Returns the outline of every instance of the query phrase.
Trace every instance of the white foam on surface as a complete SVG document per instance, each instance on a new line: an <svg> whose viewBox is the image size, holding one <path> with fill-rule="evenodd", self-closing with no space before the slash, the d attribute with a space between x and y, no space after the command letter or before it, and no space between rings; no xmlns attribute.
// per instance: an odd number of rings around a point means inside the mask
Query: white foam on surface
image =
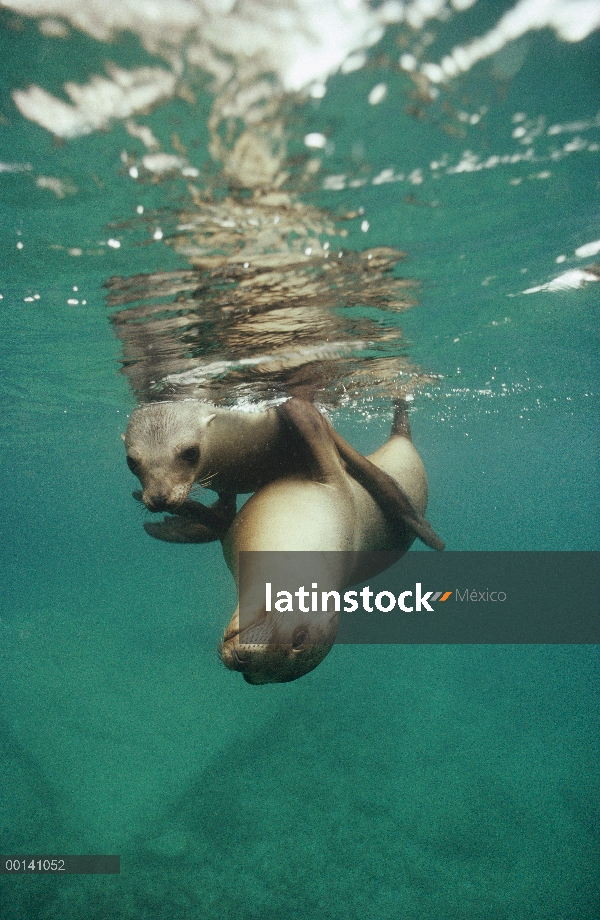
<svg viewBox="0 0 600 920"><path fill-rule="evenodd" d="M168 172L181 170L186 165L186 161L182 157L175 155L161 152L145 154L142 158L142 165L150 172L157 174L163 174Z"/></svg>
<svg viewBox="0 0 600 920"><path fill-rule="evenodd" d="M71 99L72 105L55 97L39 86L33 85L25 90L15 90L11 96L22 115L59 137L70 138L89 133L107 127L112 119L125 119L171 97L175 89L176 79L174 74L161 68L140 68L131 72L112 65L109 69L111 78L96 75L86 84L65 83L65 90Z"/></svg>
<svg viewBox="0 0 600 920"><path fill-rule="evenodd" d="M575 251L575 255L579 258L583 258L592 257L599 253L600 253L600 239L592 242L585 244L579 247Z"/></svg>
<svg viewBox="0 0 600 920"><path fill-rule="evenodd" d="M324 149L326 145L328 139L322 134L317 132L313 132L308 134L304 137L304 144L308 147L314 149Z"/></svg>
<svg viewBox="0 0 600 920"><path fill-rule="evenodd" d="M383 101L387 95L388 90L386 83L379 83L372 88L369 94L368 99L369 104L376 105Z"/></svg>
<svg viewBox="0 0 600 920"><path fill-rule="evenodd" d="M570 42L581 41L600 27L600 3L596 0L519 0L516 4L502 16L495 27L482 36L465 45L458 46L440 63L429 62L421 64L420 71L433 83L445 82L460 73L468 71L477 62L491 56L529 32L549 28L553 29L560 39ZM432 10L431 17L436 15L437 0L432 0L430 5ZM419 7L425 6L425 0L421 0ZM467 8L459 3L457 8ZM424 24L419 20L419 28ZM458 3L454 0L455 9Z"/></svg>
<svg viewBox="0 0 600 920"><path fill-rule="evenodd" d="M6 172L7 173L14 173L32 170L32 165L27 163L10 163L0 162L0 173Z"/></svg>
<svg viewBox="0 0 600 920"><path fill-rule="evenodd" d="M544 284L535 286L527 289L521 292L523 294L530 294L544 291L553 292L562 292L570 290L582 288L585 284L592 282L596 282L600 280L600 274L596 271L581 269L572 269Z"/></svg>
<svg viewBox="0 0 600 920"><path fill-rule="evenodd" d="M349 73L366 64L366 50L380 40L388 24L404 21L418 31L431 19L443 20L453 13L445 0L415 0L409 3L390 0L375 8L363 0L147 0L7 0L2 5L24 15L40 17L40 28L47 22L65 22L101 41L111 41L121 31L136 34L149 52L162 56L169 64L169 75L149 77L146 98L141 83L127 87L116 77L95 76L83 87L69 82L65 87L73 102L71 106L36 86L12 94L21 113L61 137L72 137L103 128L113 119L124 119L164 99L175 91L176 83L186 66L198 67L213 75L217 91L233 78L238 67L252 72L256 80L260 74L274 74L277 83L274 92L308 91L319 99L325 92L327 77L338 71ZM600 0L518 0L487 34L455 48L439 62L419 62L415 49L402 55L399 62L405 71L418 71L432 83L446 83L534 29L552 28L560 39L571 42L581 41L600 26ZM470 9L476 0L451 0L455 16Z"/></svg>
<svg viewBox="0 0 600 920"><path fill-rule="evenodd" d="M184 46L189 60L197 62L219 79L226 79L231 72L224 58L232 58L237 62L255 61L257 71L276 74L284 91L298 91L335 73L347 58L374 44L381 38L386 24L402 19L403 5L392 0L375 10L364 0L279 0L273 4L255 0L120 0L8 0L4 5L28 16L56 16L68 20L71 25L101 41L110 41L119 31L129 31L139 36L146 49L169 60L177 70L181 66Z"/></svg>

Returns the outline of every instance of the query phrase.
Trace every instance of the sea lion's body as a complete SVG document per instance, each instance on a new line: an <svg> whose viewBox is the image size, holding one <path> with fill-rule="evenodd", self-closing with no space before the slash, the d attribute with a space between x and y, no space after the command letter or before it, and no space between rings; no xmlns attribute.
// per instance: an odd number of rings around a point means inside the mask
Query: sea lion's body
<svg viewBox="0 0 600 920"><path fill-rule="evenodd" d="M245 551L308 551L345 552L335 573L336 589L341 590L375 573L357 569L356 551L392 551L401 556L415 540L415 530L390 519L369 493L348 473L333 446L323 439L316 476L290 475L266 485L251 497L237 515L223 541L225 559L238 584L238 553ZM259 590L255 615L245 616L242 631L237 608L225 633L221 649L222 661L231 669L240 670L249 683L267 683L293 680L315 667L331 648L337 629L337 616L330 614L275 613L266 611ZM424 514L427 503L427 480L423 464L411 441L406 417L401 410L389 441L367 459L380 470L388 474L408 497L420 515Z"/></svg>
<svg viewBox="0 0 600 920"><path fill-rule="evenodd" d="M194 483L205 485L222 495L254 492L269 481L293 471L294 463L279 413L274 407L263 411L243 411L217 407L197 400L183 400L172 402L151 403L135 410L130 418L124 438L129 466L142 483L142 500L150 511L176 510L187 498Z"/></svg>
<svg viewBox="0 0 600 920"><path fill-rule="evenodd" d="M123 436L129 468L139 478L143 488L140 498L150 511L169 511L188 518L187 530L179 521L170 528L168 524L157 529L152 524L144 526L153 535L179 542L205 542L212 539L222 539L232 523L236 512L236 494L256 491L280 478L317 479L322 475L321 466L337 457L337 470L345 470L370 493L389 518L409 522L417 535L432 548L441 549L443 544L396 481L385 472L384 454L377 453L384 463L380 468L363 457L348 444L310 402L293 397L276 408L253 412L225 409L195 400L149 404L134 411ZM195 482L217 491L220 500L211 509L187 498ZM410 432L405 411L402 432L410 444Z"/></svg>
<svg viewBox="0 0 600 920"><path fill-rule="evenodd" d="M351 551L407 550L416 537L413 531L400 528L388 519L369 493L346 472L341 461L332 453L332 469L325 481L317 481L306 475L290 475L267 484L250 498L237 515L223 542L225 557L232 574L236 575L236 554L240 551ZM367 458L394 479L404 490L420 513L424 514L427 504L427 481L423 464L412 442L403 437L395 436Z"/></svg>

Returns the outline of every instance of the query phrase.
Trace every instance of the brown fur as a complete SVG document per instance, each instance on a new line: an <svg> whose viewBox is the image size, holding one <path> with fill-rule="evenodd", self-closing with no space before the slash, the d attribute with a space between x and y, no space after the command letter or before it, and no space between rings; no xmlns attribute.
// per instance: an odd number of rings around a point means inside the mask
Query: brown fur
<svg viewBox="0 0 600 920"><path fill-rule="evenodd" d="M142 487L142 501L150 511L176 510L184 503L194 483L205 485L221 494L249 493L258 489L271 479L284 475L293 469L293 459L288 448L285 430L275 408L253 412L219 408L195 399L149 404L134 410L123 436L130 468L140 480Z"/></svg>
<svg viewBox="0 0 600 920"><path fill-rule="evenodd" d="M400 555L407 551L415 538L414 531L391 522L368 492L347 473L335 450L328 448L320 482L306 476L292 475L268 484L252 496L237 515L223 542L224 556L238 584L238 555L240 551L347 551L341 568L336 574L340 591L369 574L357 571L353 551L395 551ZM294 680L316 667L329 651L335 639L338 623L336 614L311 615L266 613L259 589L255 617L250 618L252 624L240 633L239 608L235 611L221 644L221 658L228 668L241 671L248 683L257 684ZM389 441L368 458L405 490L419 514L424 514L427 503L427 479L420 457L408 437L403 434L392 434ZM294 647L297 635L307 636L300 649Z"/></svg>

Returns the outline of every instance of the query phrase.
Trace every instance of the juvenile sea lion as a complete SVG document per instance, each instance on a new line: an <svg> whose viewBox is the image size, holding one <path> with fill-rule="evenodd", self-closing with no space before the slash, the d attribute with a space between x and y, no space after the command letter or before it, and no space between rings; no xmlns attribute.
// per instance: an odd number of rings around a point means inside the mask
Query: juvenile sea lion
<svg viewBox="0 0 600 920"><path fill-rule="evenodd" d="M348 470L390 514L396 513L428 545L439 550L443 545L404 492L386 473L367 461L345 441L309 402L294 397L278 407L258 412L225 409L195 400L148 404L133 411L124 436L129 469L139 478L142 485L141 499L150 511L170 511L199 522L199 527L176 525L163 527L162 539L185 542L204 542L211 539L221 539L233 520L236 494L256 491L271 481L295 474L300 476L320 468L318 459L320 448L316 441L323 439L344 461ZM207 486L219 493L219 501L210 509L187 498L194 483Z"/></svg>
<svg viewBox="0 0 600 920"><path fill-rule="evenodd" d="M363 466L372 465L382 474L381 487L385 490L390 479L409 503L410 512L400 516L395 505L384 512L385 500L377 501L347 470L336 448L328 422L313 407L299 400L290 400L286 412L303 432L310 451L310 462L302 473L294 472L267 484L254 494L239 512L222 540L225 559L239 587L239 553L243 551L342 551L333 579L339 591L373 573L358 570L357 551L391 551L401 557L415 540L414 515L422 522L427 503L427 478L420 458L412 443L405 403L397 405L390 439L367 459L359 456ZM240 630L239 606L224 634L220 650L221 659L229 669L241 671L246 681L253 684L291 681L314 669L327 654L335 640L338 619L335 613L314 614L266 612L264 593L259 592L247 626ZM187 529L202 528L202 524L190 518L170 518L163 524L148 524L148 531L159 538L171 540L179 528L184 536ZM436 536L439 549L444 546Z"/></svg>
<svg viewBox="0 0 600 920"><path fill-rule="evenodd" d="M198 400L190 399L171 402L150 403L133 411L123 436L129 469L140 479L142 486L142 500L150 511L175 511L182 505L195 482L204 485L222 495L232 495L254 491L270 480L291 471L293 459L286 447L281 419L275 408L249 412L222 408Z"/></svg>

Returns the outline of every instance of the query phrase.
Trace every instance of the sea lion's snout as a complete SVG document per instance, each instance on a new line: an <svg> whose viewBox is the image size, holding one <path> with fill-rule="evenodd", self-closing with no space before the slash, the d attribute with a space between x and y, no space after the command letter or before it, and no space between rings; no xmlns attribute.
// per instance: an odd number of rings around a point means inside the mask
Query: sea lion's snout
<svg viewBox="0 0 600 920"><path fill-rule="evenodd" d="M223 642L220 647L219 654L223 662L228 669L243 672L248 663L247 659L241 655L238 649L232 642L228 645Z"/></svg>
<svg viewBox="0 0 600 920"><path fill-rule="evenodd" d="M169 494L163 492L153 493L148 493L145 489L142 493L142 500L147 509L153 513L162 512L167 512L176 513L178 509L182 506L188 497L190 488L180 488Z"/></svg>
<svg viewBox="0 0 600 920"><path fill-rule="evenodd" d="M219 644L218 649L219 657L224 665L230 670L242 671L243 666L247 663L240 652L239 645L239 627L238 612L237 608Z"/></svg>
<svg viewBox="0 0 600 920"><path fill-rule="evenodd" d="M163 512L169 510L172 506L169 502L166 495L160 493L156 495L141 497L147 509L152 512Z"/></svg>
<svg viewBox="0 0 600 920"><path fill-rule="evenodd" d="M316 623L275 620L263 611L252 625L240 630L237 610L224 635L219 650L220 659L228 669L240 672L247 683L254 685L273 683L290 682L303 676L315 668L326 657L334 642L337 631L337 615L330 616L325 622Z"/></svg>
<svg viewBox="0 0 600 920"><path fill-rule="evenodd" d="M187 499L194 479L174 482L169 482L169 478L164 472L159 475L154 474L139 475L143 488L141 498L147 509L152 512L176 512Z"/></svg>
<svg viewBox="0 0 600 920"><path fill-rule="evenodd" d="M187 465L181 465L174 470L163 459L147 462L128 453L127 458L127 464L130 470L139 480L142 487L141 500L149 511L154 512L176 511L185 502L194 483L194 469Z"/></svg>

